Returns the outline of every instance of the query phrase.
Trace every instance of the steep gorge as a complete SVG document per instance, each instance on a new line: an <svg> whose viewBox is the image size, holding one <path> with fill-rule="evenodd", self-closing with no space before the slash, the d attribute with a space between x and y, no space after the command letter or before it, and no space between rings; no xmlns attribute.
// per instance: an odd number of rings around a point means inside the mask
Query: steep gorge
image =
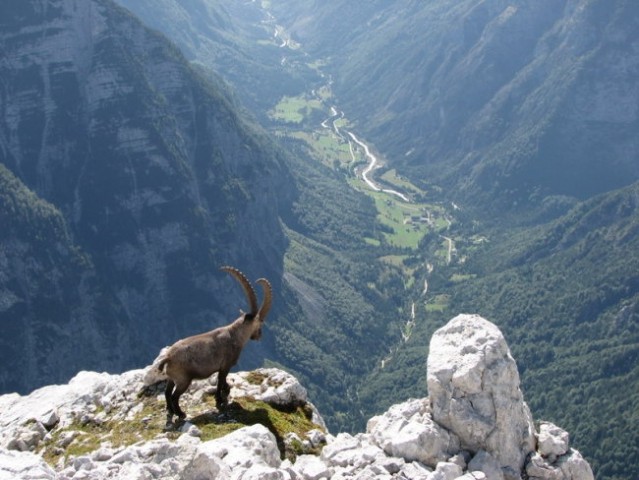
<svg viewBox="0 0 639 480"><path fill-rule="evenodd" d="M636 185L578 203L583 198L636 180L636 8L632 2L581 1L577 2L467 1L326 2L270 1L270 8L304 50L282 49L274 39L265 49L262 16L237 17L259 3L189 2L195 13L174 29L212 56L201 58L180 44L191 66L174 47L110 2L34 2L35 9L15 2L0 6L2 27L1 94L0 155L10 170L7 198L25 198L29 207L17 223L38 232L41 220L56 227L31 235L7 234L26 244L2 243L7 275L0 276L0 319L16 331L23 324L35 335L7 337L7 352L36 350L23 378L8 370L4 377L39 382L68 378L78 367L115 369L145 363L160 347L186 332L196 333L236 312L238 298L215 273L221 263L235 263L250 274L278 280L277 321L270 323L260 350L247 350L248 364L259 364L263 357L294 370L333 422L351 430L367 415L425 390L419 371L427 355L422 344L450 313L475 310L495 320L509 338L525 372L524 387L534 411L570 429L573 442L593 463L598 478L626 478L634 473L637 439L622 412L637 411L637 376ZM431 231L413 252L399 251L391 266L363 239L382 238L372 202L346 185L343 174L318 163L294 140L284 144L293 154L285 157L236 111L248 105L259 120L283 95L303 91L316 76L298 62L306 50L317 54L354 126L390 163L426 189L437 189L459 206L446 239ZM437 305L418 302L411 336L380 369L376 360L386 357L388 344L399 341L410 298L419 298L425 280L430 298L445 298ZM449 267L424 274L446 240ZM157 0L151 14L178 2ZM34 298L53 297L36 310ZM203 32L200 37L187 28L193 21ZM50 239L45 250L33 238ZM233 83L233 94L217 78ZM57 292L75 292L63 301ZM217 42L205 43L212 32Z"/></svg>

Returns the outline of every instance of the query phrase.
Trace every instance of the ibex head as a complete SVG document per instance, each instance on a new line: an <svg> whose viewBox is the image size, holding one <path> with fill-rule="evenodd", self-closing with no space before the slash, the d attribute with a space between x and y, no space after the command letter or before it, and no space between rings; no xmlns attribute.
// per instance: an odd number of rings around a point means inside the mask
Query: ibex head
<svg viewBox="0 0 639 480"><path fill-rule="evenodd" d="M256 294L248 279L235 267L225 266L220 268L227 272L239 282L245 293L249 306L250 311L244 314L244 322L255 322L254 329L250 337L253 340L259 340L262 334L261 327L271 307L272 299L272 289L270 284L267 279L261 278L256 281L261 285L264 296L261 306L258 309Z"/></svg>

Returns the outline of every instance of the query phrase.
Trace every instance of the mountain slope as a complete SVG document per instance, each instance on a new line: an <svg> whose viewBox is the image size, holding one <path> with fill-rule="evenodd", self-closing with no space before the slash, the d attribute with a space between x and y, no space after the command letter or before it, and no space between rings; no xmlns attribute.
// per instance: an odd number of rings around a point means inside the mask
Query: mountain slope
<svg viewBox="0 0 639 480"><path fill-rule="evenodd" d="M424 393L414 366L425 362L426 352L419 348L449 312L469 311L478 312L498 324L511 344L522 373L522 385L534 414L569 427L574 443L592 463L597 478L622 479L636 475L636 465L628 459L637 457L637 429L629 429L628 424L635 421L639 405L638 385L639 379L639 253L639 183L608 193L579 204L568 213L550 224L534 228L512 229L493 236L466 264L449 272L449 277L432 279L429 287L434 295L445 293L450 296L449 308L442 313L421 311L409 343L401 347L384 369L373 373L361 394L363 398L383 405L391 383L394 395L412 396ZM390 383L400 375L403 381Z"/></svg>
<svg viewBox="0 0 639 480"><path fill-rule="evenodd" d="M623 186L639 178L636 159L639 91L635 80L639 72L638 36L639 8L633 1L583 0L579 2L480 0L424 2L407 0L366 6L352 19L334 14L349 2L324 6L309 0L288 13L289 28L301 41L330 59L335 79L334 88L350 118L357 121L357 128L372 138L391 164L413 177L448 187L450 197L468 204L497 203L499 207L538 206L547 198L584 198ZM287 2L272 2L283 16Z"/></svg>
<svg viewBox="0 0 639 480"><path fill-rule="evenodd" d="M244 301L237 286L217 269L224 263L239 266L252 278L267 276L279 292L285 240L275 211L294 194L282 163L282 154L258 129L239 117L222 91L193 71L174 46L108 0L4 2L1 13L3 26L0 32L0 162L36 197L51 205L61 225L67 227L69 248L75 245L87 259L100 291L110 303L105 309L94 307L81 289L68 307L77 311L84 326L102 321L125 325L99 333L64 327L60 333L71 340L59 343L60 355L72 359L46 377L42 371L22 375L20 371L7 371L1 389L29 389L45 381L59 381L74 373L83 348L78 347L95 334L110 348L96 350L93 361L106 365L131 366L149 360L161 347L183 335L209 329L229 321ZM59 270L81 278L86 267L72 255L56 255L41 274L53 283ZM69 323L64 298L58 298L48 320L37 327L31 353L41 359L38 345L47 334L47 323L60 325ZM16 266L4 274L9 286L29 281ZM17 326L28 323L25 312L11 316ZM45 242L57 243L55 232L45 231ZM37 249L37 238L26 238L30 248Z"/></svg>
<svg viewBox="0 0 639 480"><path fill-rule="evenodd" d="M282 40L272 36L277 27L272 19L264 16L263 10L252 2L211 2L203 0L180 2L173 0L117 0L118 3L131 11L149 26L162 32L175 43L194 64L206 71L209 76L221 78L233 86L239 102L250 109L252 114L264 118L264 114L273 104L273 99L286 95L296 95L303 91L309 78L316 75L312 70L294 61L303 54L291 48L280 48ZM262 39L256 43L255 38Z"/></svg>
<svg viewBox="0 0 639 480"><path fill-rule="evenodd" d="M122 366L112 351L116 339L124 333L117 308L97 286L95 270L88 257L72 240L65 219L53 205L39 198L28 189L0 163L0 221L2 228L0 235L0 263L2 270L0 277L0 323L3 333L0 343L1 383L4 389L26 389L49 378L59 379L82 368L117 368ZM73 344L73 351L60 346ZM131 348L128 342L121 347ZM75 343L79 337L82 341Z"/></svg>
<svg viewBox="0 0 639 480"><path fill-rule="evenodd" d="M336 202L336 190L330 189L327 211L317 210L323 180L309 173L305 151L294 148L297 161L291 163L301 194L286 222L293 229L284 278L303 308L277 327L281 348L323 406L330 405L339 414L356 404L369 415L401 398L424 394L425 388L417 373L427 354L421 345L449 315L462 311L479 311L503 326L531 377L526 386L534 408L565 424L570 411L584 429L574 428L577 443L597 465L598 477L626 478L630 471L620 458L632 454L633 437L621 428L603 433L603 423L582 422L586 402L605 406L609 423L624 425L614 403L631 405L636 383L633 372L609 378L619 395L607 400L607 388L593 387L588 398L578 394L589 382L574 374L601 351L607 359L632 355L634 337L605 329L612 312L626 312L631 331L636 323L632 308L635 277L632 268L624 269L624 258L634 258L633 230L611 236L618 239L611 249L606 235L589 237L602 228L593 214L602 198L581 204L576 202L636 180L635 99L635 6L629 2L603 2L409 1L352 3L354 2L270 1L268 9L310 56L308 62L325 63L336 97L331 98L355 125L384 155L386 162L418 185L442 184L443 195L460 203L447 233L451 261L436 262L443 238L433 230L414 251L392 251L401 268L388 268L373 248L351 243L359 231L362 238L379 227L369 206L352 209L350 201ZM367 338L367 329L353 330L350 343L341 342L353 315L332 319L358 291L375 307L374 330L377 334ZM552 237L570 217L578 225L573 238L588 237L590 256L570 246L561 257L540 239ZM415 298L416 319L405 342L397 327L410 308ZM335 225L351 226L354 210L370 221L358 218L341 246ZM346 279L348 295L324 295ZM612 216L610 231L621 230L625 220ZM556 402L559 383L569 387L569 393ZM578 205L556 224L542 224ZM414 266L437 264L432 275ZM521 227L521 223L541 223L537 230ZM588 378L600 386L598 369ZM334 355L325 355L326 345L333 346ZM585 429L596 429L596 436L584 435ZM334 174L326 170L320 173L324 180ZM344 371L351 368L358 374L346 377ZM406 271L414 270L414 278L402 277ZM336 378L354 385L345 389ZM610 464L610 451L620 452ZM359 357L367 366L350 363ZM365 295L376 288L382 295ZM374 343L383 334L386 344Z"/></svg>
<svg viewBox="0 0 639 480"><path fill-rule="evenodd" d="M515 253L506 257L506 265L486 271L481 280L472 282L458 289L460 308L474 307L490 313L508 330L528 376L523 383L527 390L541 392L530 404L533 411L571 426L574 440L583 447L589 457L597 459L598 478L625 478L629 474L627 460L638 455L639 438L635 429L627 429L628 422L636 421L639 399L636 386L639 379L639 253L639 183L586 202L528 240L519 237L520 246L509 243ZM611 440L602 439L624 438L611 449ZM502 285L501 291L495 293L493 285ZM589 441L593 436L601 440Z"/></svg>
<svg viewBox="0 0 639 480"><path fill-rule="evenodd" d="M527 393L534 409L572 428L576 444L596 466L598 478L621 479L636 474L624 459L636 457L634 432L626 430L625 411L636 411L636 210L633 187L577 204L577 201L636 180L636 111L636 10L632 2L410 1L352 3L273 0L261 3L158 2L158 9L146 9L158 29L172 26L160 12L187 14L173 33L187 37L180 45L188 58L224 52L221 73L188 65L177 49L108 1L7 4L0 6L0 19L12 19L2 36L0 112L0 154L17 179L67 224L68 245L87 258L89 264L65 274L70 283L94 274L109 322L117 317L124 327L110 351L118 362L140 364L170 340L224 321L243 302L231 281L214 273L221 262L237 264L252 276L266 275L274 282L278 296L261 351L249 350L247 358L254 365L264 356L295 371L311 389L333 426L357 430L364 418L407 396L424 395L425 385L417 370L426 361L425 339L453 313L476 310L502 326L524 368ZM234 85L242 102L255 108L272 108L286 91L295 91L306 74L295 77L290 46L279 48L260 15L239 18L235 9L260 9L264 4L304 47L295 53L325 75L334 95L327 100L345 109L351 123L410 183L457 201L440 230L431 228L415 248L387 246L374 201L351 188L349 173L315 157L305 143L287 138L284 144L294 155L284 156L234 112L235 106L217 85L218 75ZM328 118L328 108L311 112L308 124ZM253 62L264 65L257 76L242 78ZM16 305L17 290L2 294L6 304ZM317 86L314 75L303 90L311 93ZM86 338L69 335L72 349ZM130 352L122 339L143 345ZM403 327L414 303L415 318ZM544 224L574 206L568 215ZM15 266L9 280L20 278ZM540 226L523 228L531 219Z"/></svg>
<svg viewBox="0 0 639 480"><path fill-rule="evenodd" d="M386 355L387 343L396 341L400 334L396 324L397 309L395 302L403 288L400 276L389 268L377 269L377 253L368 251L362 238L375 236L375 208L371 199L344 182L343 175L322 164L304 142L297 139L287 139L281 143L289 152L285 160L297 193L289 210L280 212L288 242L285 255L279 315L268 327L274 348L268 362L287 368L301 378L322 407L330 428L355 430L365 422L357 400L357 383ZM299 59L308 57L303 50L282 46L273 33L278 23L256 3L213 4L205 1L183 2L168 0L155 3L153 9L144 8L144 2L119 1L147 23L161 30L191 57L194 64L206 66L202 71L231 82L236 95L267 127L271 125L267 113L284 95L296 95L302 87L309 89L309 83L300 84L301 76L313 86L320 75ZM198 21L215 16L216 11L231 24ZM241 71L250 70L259 65L250 75L237 75ZM259 97L259 102L253 102L253 96Z"/></svg>

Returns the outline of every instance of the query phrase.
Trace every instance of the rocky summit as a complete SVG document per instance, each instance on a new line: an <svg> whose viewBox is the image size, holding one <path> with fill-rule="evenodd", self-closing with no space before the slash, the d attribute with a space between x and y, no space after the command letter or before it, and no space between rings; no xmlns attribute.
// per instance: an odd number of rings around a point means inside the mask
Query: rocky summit
<svg viewBox="0 0 639 480"><path fill-rule="evenodd" d="M548 422L534 423L519 386L519 371L502 334L495 325L476 315L458 315L433 334L426 368L429 397L397 403L384 413L369 419L365 433L328 433L319 411L308 400L306 390L293 375L272 367L230 374L231 395L227 409L218 411L213 398L217 377L194 383L183 397L188 420L178 425L166 425L162 384L153 384L153 366L115 375L81 371L68 384L48 386L24 396L13 394L0 396L0 480L21 479L228 479L320 480L329 478L451 480L511 480L525 478L533 480L589 480L595 478L587 461L570 444L569 433Z"/></svg>

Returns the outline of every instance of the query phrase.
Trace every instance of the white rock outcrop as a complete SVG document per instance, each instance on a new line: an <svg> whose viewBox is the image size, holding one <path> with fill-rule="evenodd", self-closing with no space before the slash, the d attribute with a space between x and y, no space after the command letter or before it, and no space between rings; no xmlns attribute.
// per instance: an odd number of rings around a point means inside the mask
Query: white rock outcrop
<svg viewBox="0 0 639 480"><path fill-rule="evenodd" d="M523 399L517 367L502 333L495 325L476 315L459 315L435 332L431 340L427 366L427 377L429 396L434 420L458 436L463 448L475 452L484 450L499 462L507 479L518 479L527 456L535 450L535 434L531 413Z"/></svg>
<svg viewBox="0 0 639 480"><path fill-rule="evenodd" d="M367 427L367 431L378 445L389 455L402 458L408 461L418 461L435 468L438 463L446 460L459 451L460 442L458 437L441 426L433 420L427 399L412 400L393 406L383 415L374 417L369 420Z"/></svg>
<svg viewBox="0 0 639 480"><path fill-rule="evenodd" d="M56 472L38 455L28 452L22 452L0 448L0 480L14 480L18 479L27 480L35 479L44 480L52 480L58 478Z"/></svg>
<svg viewBox="0 0 639 480"><path fill-rule="evenodd" d="M517 368L501 332L491 323L475 315L459 315L433 335L428 362L429 398L407 400L370 419L365 433L328 435L318 412L308 401L306 391L292 375L277 369L261 369L229 375L232 399L265 402L279 408L304 405L318 425L301 436L293 432L277 439L267 423L249 425L216 439L202 440L209 411L200 414L169 435L156 426L155 437L118 447L104 440L84 454L63 455L84 438L84 433L71 428L76 425L99 425L104 422L151 422L138 395L148 380L148 371L138 370L118 375L82 371L66 385L45 387L23 397L15 394L0 396L0 479L91 480L122 479L227 479L320 480L324 479L507 480L526 478L533 480L595 480L590 466L577 451L570 447L568 433L551 423L541 422L537 433L521 393ZM194 383L184 398L193 410L214 392L216 378ZM283 459L282 445L295 444L301 450L296 457ZM59 454L56 464L48 465L41 455L45 447ZM160 389L151 405L162 416L164 400ZM218 415L216 422L236 421L231 413Z"/></svg>

